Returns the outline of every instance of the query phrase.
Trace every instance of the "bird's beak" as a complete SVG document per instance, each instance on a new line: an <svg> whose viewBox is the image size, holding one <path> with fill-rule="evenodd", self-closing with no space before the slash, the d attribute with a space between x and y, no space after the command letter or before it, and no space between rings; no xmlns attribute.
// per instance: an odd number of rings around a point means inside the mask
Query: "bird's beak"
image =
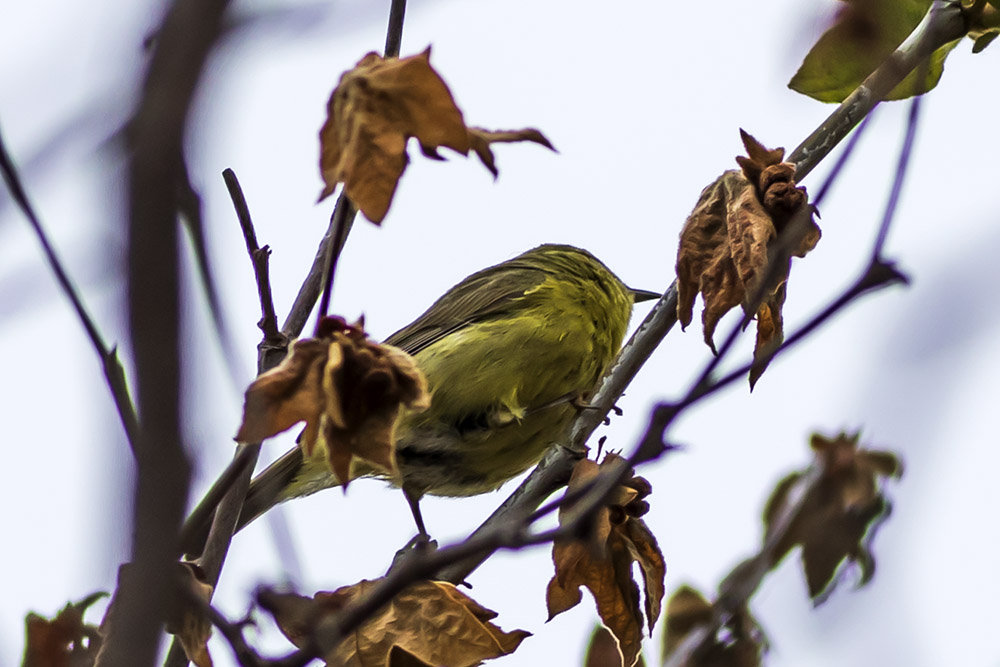
<svg viewBox="0 0 1000 667"><path fill-rule="evenodd" d="M638 289L628 288L633 297L634 304L635 303L661 298L661 293Z"/></svg>

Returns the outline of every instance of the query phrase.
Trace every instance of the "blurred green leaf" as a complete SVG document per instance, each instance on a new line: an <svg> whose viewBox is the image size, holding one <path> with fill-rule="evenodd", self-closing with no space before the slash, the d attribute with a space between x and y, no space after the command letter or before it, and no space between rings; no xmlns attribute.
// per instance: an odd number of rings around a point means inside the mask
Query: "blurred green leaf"
<svg viewBox="0 0 1000 667"><path fill-rule="evenodd" d="M833 24L813 47L789 83L789 88L823 102L841 102L852 92L900 45L919 23L931 4L931 0L847 0L835 16ZM933 54L928 67L915 70L887 96L888 101L903 99L931 90L940 78L946 56L958 41L943 46Z"/></svg>
<svg viewBox="0 0 1000 667"><path fill-rule="evenodd" d="M976 38L972 51L974 53L979 53L985 49L991 42L995 40L1000 33L996 32L987 32Z"/></svg>

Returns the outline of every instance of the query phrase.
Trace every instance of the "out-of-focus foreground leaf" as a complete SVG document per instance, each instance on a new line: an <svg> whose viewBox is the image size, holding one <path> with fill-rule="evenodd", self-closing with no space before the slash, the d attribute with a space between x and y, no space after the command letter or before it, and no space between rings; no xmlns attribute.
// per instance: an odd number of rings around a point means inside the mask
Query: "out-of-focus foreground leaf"
<svg viewBox="0 0 1000 667"><path fill-rule="evenodd" d="M25 619L26 631L25 651L21 667L88 667L93 665L101 646L101 637L97 628L84 622L84 614L89 607L107 593L94 593L77 603L69 603L51 620L30 612Z"/></svg>
<svg viewBox="0 0 1000 667"><path fill-rule="evenodd" d="M696 654L693 662L688 662L686 667L757 667L766 648L766 643L757 621L744 606L733 614L723 633L725 637L716 636L713 641ZM711 622L714 608L697 589L687 585L678 588L667 603L663 650L664 663L684 641L692 631Z"/></svg>
<svg viewBox="0 0 1000 667"><path fill-rule="evenodd" d="M857 564L861 571L860 585L867 583L874 574L875 562L870 547L875 528L888 513L889 505L882 493L881 477L899 477L902 473L902 463L893 453L858 448L859 434L849 435L842 433L831 440L815 433L810 444L822 475L818 482L811 486L800 511L773 551L772 568L796 545L802 546L801 557L810 596L818 604L825 600L836 583L835 575L842 562L846 560ZM785 512L791 501L789 493L804 473L796 471L778 483L764 510L765 541L772 535L777 518Z"/></svg>
<svg viewBox="0 0 1000 667"><path fill-rule="evenodd" d="M863 82L905 39L916 27L931 5L931 0L846 0L834 16L832 25L815 44L788 85L794 90L824 102L841 102ZM958 44L957 40L940 48L932 54L928 67L918 67L890 92L886 99L899 100L929 91L936 86L943 71L944 61L951 49Z"/></svg>
<svg viewBox="0 0 1000 667"><path fill-rule="evenodd" d="M1000 0L988 0L982 7L967 7L966 16L970 23L969 37L974 40L972 53L980 53L1000 35Z"/></svg>

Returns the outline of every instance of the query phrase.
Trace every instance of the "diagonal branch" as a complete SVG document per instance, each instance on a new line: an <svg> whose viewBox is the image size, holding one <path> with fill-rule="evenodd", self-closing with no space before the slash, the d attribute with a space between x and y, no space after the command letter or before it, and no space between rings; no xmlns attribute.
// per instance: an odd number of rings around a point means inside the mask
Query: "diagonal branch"
<svg viewBox="0 0 1000 667"><path fill-rule="evenodd" d="M897 85L931 53L940 46L964 35L965 26L960 4L952 0L935 0L925 19L898 50L882 65L787 158L796 165L796 180L801 180L861 121L873 110L880 99ZM676 319L676 280L633 335L602 382L592 402L600 408L582 412L577 418L568 441L579 449L608 413L641 366L671 328ZM577 456L565 448L560 448L547 457L473 535L496 523L529 515L544 499L563 485ZM480 558L442 571L443 578L453 582L460 582L485 560L488 554L483 554ZM667 409L663 406L651 420L667 428ZM749 372L749 364L732 374L727 383ZM796 342L800 336L792 335L774 354ZM657 437L649 445L662 446L662 437Z"/></svg>
<svg viewBox="0 0 1000 667"><path fill-rule="evenodd" d="M335 622L318 633L315 644L302 650L302 657L317 655L334 645L415 579L434 575L459 583L498 548L514 548L555 538L560 530L529 536L527 527L544 513L531 513L549 494L563 486L579 451L555 447L517 490L465 542L433 552L404 559L363 600L342 610ZM663 338L676 320L676 283L669 288L628 343L603 381L593 401L603 408L582 412L574 424L571 443L581 445L605 415L647 357ZM670 449L664 444L666 431L681 411L747 374L753 364L749 364L715 382L696 381L680 404L659 404L653 411L648 429L627 463L652 459L651 451L662 453ZM873 252L872 261L859 278L842 295L784 342L771 356L797 343L863 294L907 279ZM791 160L800 164L802 175L812 169L873 107L871 103L861 116L851 119L849 112L835 124L829 120L799 148ZM630 467L622 464L598 476L574 505L576 521L584 521L601 506ZM921 61L910 56L919 49L903 52L909 69L900 72L900 58L892 58L865 82L887 93ZM939 16L946 26L954 26L954 3L936 1L929 15ZM925 32L948 42L957 37L930 20L920 24ZM792 503L786 516L778 517L775 527L789 526L799 505ZM930 48L924 33L916 33L909 41ZM565 499L546 507L549 512L564 504ZM808 484L819 472L807 474L802 484ZM909 132L905 151L908 155L913 132ZM858 110L856 102L841 108ZM884 238L887 221L877 238ZM701 637L714 636L712 631ZM837 112L830 119L839 118Z"/></svg>
<svg viewBox="0 0 1000 667"><path fill-rule="evenodd" d="M824 472L821 462L816 462L794 483L787 496L790 500L771 524L770 532L758 553L739 564L725 579L720 586L718 599L714 605L711 623L691 632L664 663L664 667L680 667L690 664L696 655L715 638L718 632L730 622L735 611L745 607L775 562L778 548L784 542L796 519L822 479ZM912 101L910 115L891 194L872 248L869 264L851 287L838 299L786 341L782 348L795 343L860 295L883 286L906 280L892 265L881 258L881 250L895 213L898 197L910 158L919 114L920 96ZM743 375L740 370L718 381L715 386L719 387Z"/></svg>
<svg viewBox="0 0 1000 667"><path fill-rule="evenodd" d="M87 335L101 362L106 380L132 451L136 454L138 433L138 418L129 391L124 369L117 355L117 347L108 347L66 272L44 230L40 221L31 204L15 167L6 149L3 139L0 134L0 169L9 190L36 233L47 260L62 290L70 301Z"/></svg>

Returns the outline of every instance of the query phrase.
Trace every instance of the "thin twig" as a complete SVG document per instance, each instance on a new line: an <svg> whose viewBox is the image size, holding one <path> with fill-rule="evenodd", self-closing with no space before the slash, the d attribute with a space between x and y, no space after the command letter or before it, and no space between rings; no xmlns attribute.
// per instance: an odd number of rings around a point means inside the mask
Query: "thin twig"
<svg viewBox="0 0 1000 667"><path fill-rule="evenodd" d="M319 309L319 317L317 321L328 314L334 278L339 257L354 221L357 211L343 190L336 203L331 219L331 226L334 231L332 245L328 248L329 256L325 261L322 281L323 289ZM406 7L406 0L392 0L390 10L384 57L398 57L400 51L403 25Z"/></svg>
<svg viewBox="0 0 1000 667"><path fill-rule="evenodd" d="M356 214L356 209L343 190L338 199L331 217L331 224L333 228L333 237L329 247L329 256L325 261L322 281L323 289L318 312L317 327L319 326L319 321L329 313L329 306L332 294L333 283L339 258Z"/></svg>
<svg viewBox="0 0 1000 667"><path fill-rule="evenodd" d="M6 185L36 234L49 264L62 290L72 304L77 316L100 360L107 383L133 454L137 453L138 418L128 387L123 366L118 358L116 347L108 347L58 257L29 199L0 133L0 166Z"/></svg>
<svg viewBox="0 0 1000 667"><path fill-rule="evenodd" d="M695 658L704 648L714 641L720 629L729 624L735 611L744 608L752 594L756 591L771 568L777 548L793 525L816 486L824 478L821 464L814 463L795 483L788 491L788 501L772 523L772 528L758 553L737 565L719 587L719 595L714 605L711 621L692 630L665 660L662 667L683 667L694 664Z"/></svg>
<svg viewBox="0 0 1000 667"><path fill-rule="evenodd" d="M918 124L922 97L916 95L911 103L904 143L901 149L890 195L879 230L873 251L874 257L880 257L885 244L888 232L897 207L902 187L910 160Z"/></svg>
<svg viewBox="0 0 1000 667"><path fill-rule="evenodd" d="M810 201L815 207L819 207L831 189L839 174L845 166L849 158L855 150L864 132L875 113L877 109L877 107L866 115L851 136L848 143L840 154L817 193Z"/></svg>
<svg viewBox="0 0 1000 667"><path fill-rule="evenodd" d="M200 279L202 289L209 307L210 317L230 379L234 387L241 387L245 380L234 341L225 318L216 279L209 260L203 215L202 198L191 183L187 165L186 157L182 155L181 164L181 174L177 186L177 210L187 232L194 254L195 263Z"/></svg>
<svg viewBox="0 0 1000 667"><path fill-rule="evenodd" d="M234 623L227 618L207 600L200 596L196 590L189 586L177 585L174 591L184 603L205 616L227 641L241 667L266 667L271 662L258 654L247 642L243 632L244 628L252 623L249 614L245 620Z"/></svg>
<svg viewBox="0 0 1000 667"><path fill-rule="evenodd" d="M179 554L199 555L206 543L200 528L206 525L223 499L244 472L250 476L256 463L257 457L252 449L247 446L240 446L231 462L215 481L212 486L184 522L178 542L179 542Z"/></svg>
<svg viewBox="0 0 1000 667"><path fill-rule="evenodd" d="M323 290L327 261L331 251L336 224L338 207L343 206L339 198L328 227L318 246L312 265L297 294L289 313L282 326L281 331L289 340L293 340L301 334L310 315ZM351 224L347 223L346 232L350 232ZM341 242L337 255L342 250L343 244ZM352 222L354 216L348 216Z"/></svg>
<svg viewBox="0 0 1000 667"><path fill-rule="evenodd" d="M200 552L199 563L205 574L206 582L214 587L218 582L261 449L261 443L240 443L233 459L184 523L180 532L179 545L181 553ZM288 338L278 330L271 292L267 258L268 250L259 246L249 209L235 173L229 168L222 173L230 193L254 271L262 315L258 324L264 335L258 347L258 375L279 363L287 350ZM175 640L165 662L165 667L182 667L189 662L179 642ZM205 524L209 525L207 536L204 531Z"/></svg>
<svg viewBox="0 0 1000 667"><path fill-rule="evenodd" d="M401 45L402 31L406 6L406 0L392 0L391 3L384 55L386 58L399 56Z"/></svg>
<svg viewBox="0 0 1000 667"><path fill-rule="evenodd" d="M257 324L265 337L258 346L258 372L274 367L286 353L289 340L278 328L269 275L269 262L270 250L268 246L259 247L252 219L246 199L236 175L232 169L227 168L222 173L239 221L243 233L247 251L253 266L261 310L261 318ZM270 358L277 355L277 359Z"/></svg>

